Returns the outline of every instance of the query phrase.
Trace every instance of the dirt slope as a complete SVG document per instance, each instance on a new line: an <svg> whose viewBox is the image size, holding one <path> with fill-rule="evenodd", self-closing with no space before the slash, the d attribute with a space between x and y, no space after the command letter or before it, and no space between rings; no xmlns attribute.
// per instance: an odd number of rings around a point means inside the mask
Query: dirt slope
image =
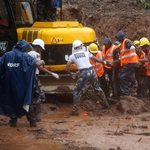
<svg viewBox="0 0 150 150"><path fill-rule="evenodd" d="M122 30L126 36L128 38L132 40L138 40L142 37L144 36L148 38L150 38L150 26L149 28L150 20L150 10L142 11L143 4L138 5L135 0L63 0L63 20L75 21L73 20L77 19L83 26L87 26L93 28L96 32L96 34L100 44L102 44L105 37L106 36L110 36L113 42L115 42L115 34L120 30ZM58 21L60 15L58 9L58 14L57 19Z"/></svg>

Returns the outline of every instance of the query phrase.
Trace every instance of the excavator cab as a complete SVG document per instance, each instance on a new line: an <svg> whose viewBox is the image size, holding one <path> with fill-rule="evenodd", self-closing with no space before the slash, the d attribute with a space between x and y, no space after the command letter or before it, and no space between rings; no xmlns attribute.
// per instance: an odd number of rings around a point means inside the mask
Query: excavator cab
<svg viewBox="0 0 150 150"><path fill-rule="evenodd" d="M33 6L31 0L12 0L14 1L8 0L0 0L0 57L7 51L11 51L13 46L17 43L18 39L17 32L17 28L22 27L30 27L34 24L35 20L35 15Z"/></svg>
<svg viewBox="0 0 150 150"><path fill-rule="evenodd" d="M0 0L0 56L1 58L6 51L10 51L12 50L12 46L15 45L18 39L17 38L17 33L16 26L14 18L11 7L10 8L10 4L8 0Z"/></svg>
<svg viewBox="0 0 150 150"><path fill-rule="evenodd" d="M33 6L31 0L14 0L16 1L11 1L11 7L14 15L15 23L17 27L17 28L22 27L30 27L34 24L35 20L35 15Z"/></svg>
<svg viewBox="0 0 150 150"><path fill-rule="evenodd" d="M92 43L97 41L95 31L91 28L87 27L83 27L78 21L66 21L44 22L37 22L36 19L33 4L31 0L0 0L0 57L7 51L12 50L12 46L22 39L24 39L31 44L34 40L38 38L43 40L45 44L45 50L41 54L41 59L45 61L45 68L50 71L58 73L60 77L59 81L52 76L40 74L39 78L43 87L44 92L50 94L57 94L62 92L56 92L57 88L62 85L68 86L70 89L74 89L76 80L73 80L70 76L66 74L65 69L68 58L72 53L72 43L76 40L81 40L84 45L86 50L88 50L88 46ZM75 64L72 64L69 69L74 72L78 70ZM62 94L67 93L63 91Z"/></svg>

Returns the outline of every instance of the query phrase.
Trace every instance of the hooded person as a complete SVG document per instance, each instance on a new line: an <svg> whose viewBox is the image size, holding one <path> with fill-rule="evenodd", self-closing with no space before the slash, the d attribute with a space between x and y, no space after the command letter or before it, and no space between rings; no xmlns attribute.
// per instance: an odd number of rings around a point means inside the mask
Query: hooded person
<svg viewBox="0 0 150 150"><path fill-rule="evenodd" d="M11 122L10 126L13 127L17 126L17 118L21 118L22 116L27 115L28 122L29 120L31 128L36 126L35 121L35 116L33 112L32 102L33 86L35 70L36 65L38 67L45 64L44 61L42 61L36 62L31 56L26 53L27 49L32 47L28 42L24 40L20 40L12 49L12 51L8 52L6 52L0 60L0 110L0 114L11 118Z"/></svg>
<svg viewBox="0 0 150 150"><path fill-rule="evenodd" d="M135 69L135 68L139 67L138 61L135 50L135 45L128 39L127 39L121 29L115 36L116 40L120 42L121 42L120 50L120 54L119 59L120 57L120 63L121 69L118 74L118 84L120 91L120 96L131 95L131 90L135 81L134 75Z"/></svg>
<svg viewBox="0 0 150 150"><path fill-rule="evenodd" d="M90 58L100 63L106 64L110 64L107 62L97 58L87 51L85 51L83 44L80 40L75 40L72 45L73 47L73 52L69 57L69 59L66 66L65 71L71 75L74 80L74 73L70 72L70 70L69 69L72 63L75 63L79 71L79 77L76 83L75 90L74 88L73 95L73 109L70 115L79 115L78 109L79 109L80 102L80 98L82 95L83 88L85 88L85 85L88 81L93 86L95 93L97 97L97 101L98 99L102 105L106 108L109 108L109 104L108 103L105 95L103 91L100 87L100 85L95 71L90 63L89 58Z"/></svg>
<svg viewBox="0 0 150 150"><path fill-rule="evenodd" d="M112 43L111 38L107 36L104 40L103 43L104 47L103 45L103 58L111 64L114 61L118 59L118 51L116 46ZM108 74L109 79L109 83L111 87L113 92L112 99L117 100L118 100L118 96L116 83L114 82L115 80L114 81L115 75L115 69L109 66L104 66L105 74ZM110 89L107 95L108 98L110 94L110 93Z"/></svg>

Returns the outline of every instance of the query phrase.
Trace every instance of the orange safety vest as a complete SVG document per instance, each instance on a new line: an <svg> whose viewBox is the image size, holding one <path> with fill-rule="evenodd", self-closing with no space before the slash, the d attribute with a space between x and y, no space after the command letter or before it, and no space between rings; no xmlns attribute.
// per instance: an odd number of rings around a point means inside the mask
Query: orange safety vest
<svg viewBox="0 0 150 150"><path fill-rule="evenodd" d="M137 59L144 59L146 55L145 54L142 50L141 52L142 52L140 56L140 58L137 54Z"/></svg>
<svg viewBox="0 0 150 150"><path fill-rule="evenodd" d="M147 73L145 66L140 66L140 75L146 75ZM142 51L141 52L140 58L137 54L137 59L142 59L146 58L146 54Z"/></svg>
<svg viewBox="0 0 150 150"><path fill-rule="evenodd" d="M134 51L127 48L126 49L125 43L127 40L131 41L128 39L125 38L120 48L120 52L121 66L123 66L129 63L138 63L138 61L135 50Z"/></svg>
<svg viewBox="0 0 150 150"><path fill-rule="evenodd" d="M145 64L147 71L147 76L150 76L150 61L148 62L145 63ZM150 53L150 50L149 50L146 56L146 59Z"/></svg>
<svg viewBox="0 0 150 150"><path fill-rule="evenodd" d="M90 62L93 68L95 69L96 73L97 76L100 77L104 74L104 70L103 65L102 63L95 62L94 60L90 59ZM97 58L102 59L102 52L98 51L97 55L96 56Z"/></svg>
<svg viewBox="0 0 150 150"><path fill-rule="evenodd" d="M103 58L110 63L112 63L114 61L113 57L113 53L116 49L117 48L113 43L112 45L106 52L105 50L105 46L103 46ZM105 66L105 67L110 69L112 67L108 66Z"/></svg>

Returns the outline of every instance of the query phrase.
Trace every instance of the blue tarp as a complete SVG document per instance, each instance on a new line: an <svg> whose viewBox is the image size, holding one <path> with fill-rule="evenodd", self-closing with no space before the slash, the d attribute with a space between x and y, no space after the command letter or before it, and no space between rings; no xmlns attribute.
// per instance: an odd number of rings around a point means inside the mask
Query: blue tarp
<svg viewBox="0 0 150 150"><path fill-rule="evenodd" d="M14 49L10 52L6 52L0 60L0 114L13 118L25 116L27 112L23 109L23 105L30 105L32 100L32 95L33 83L35 71L36 62L31 56L26 53L26 50L32 46L25 40L21 40L12 48Z"/></svg>

